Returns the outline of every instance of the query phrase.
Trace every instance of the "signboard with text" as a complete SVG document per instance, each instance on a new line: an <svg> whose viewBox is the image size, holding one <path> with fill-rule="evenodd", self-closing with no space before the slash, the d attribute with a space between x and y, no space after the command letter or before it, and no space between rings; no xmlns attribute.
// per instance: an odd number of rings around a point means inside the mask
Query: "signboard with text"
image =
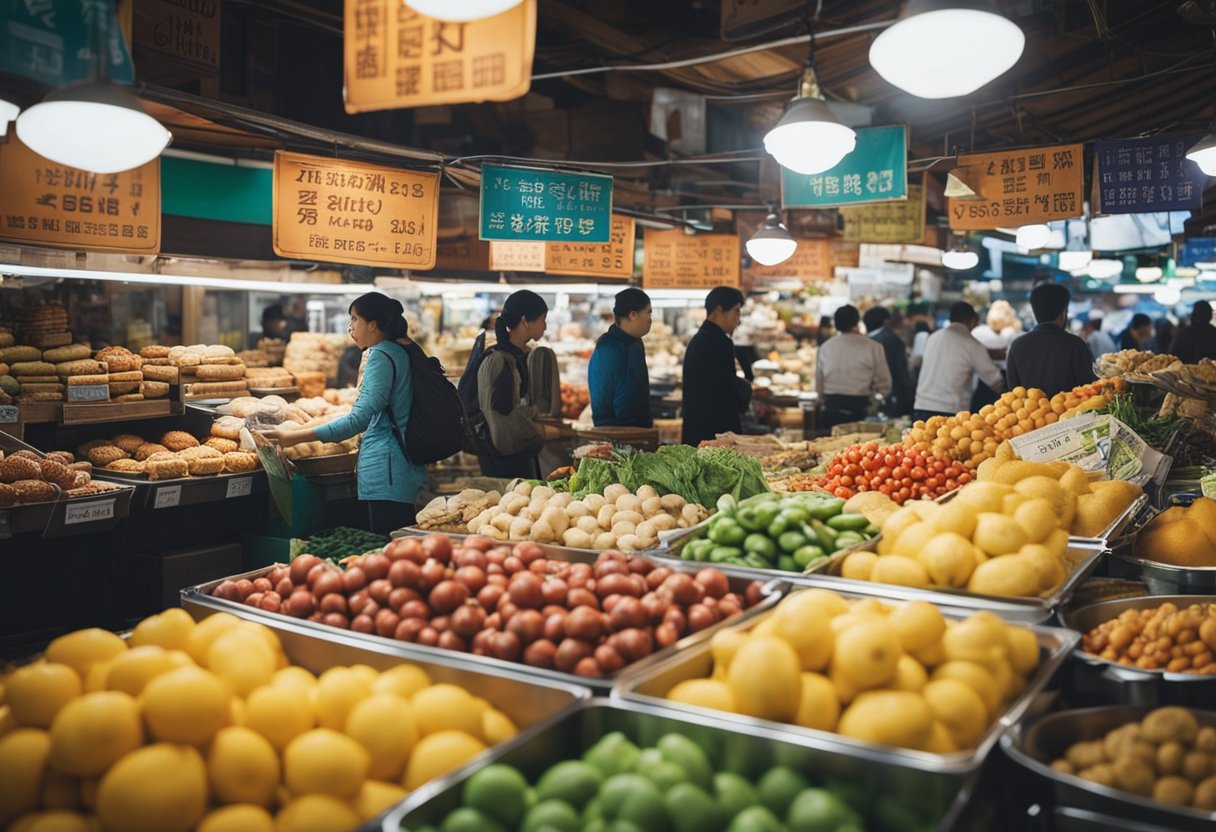
<svg viewBox="0 0 1216 832"><path fill-rule="evenodd" d="M1198 165L1186 158L1186 153L1201 137L1185 137L1132 139L1094 143L1094 214L1146 213L1195 210L1201 208L1206 177Z"/></svg>
<svg viewBox="0 0 1216 832"><path fill-rule="evenodd" d="M781 167L782 201L785 208L823 208L903 199L907 198L907 131L904 125L857 129L856 147L834 167L822 173L806 175Z"/></svg>
<svg viewBox="0 0 1216 832"><path fill-rule="evenodd" d="M474 238L462 237L450 240L440 240L437 244L437 254L434 268L467 271L486 271L489 267L490 243Z"/></svg>
<svg viewBox="0 0 1216 832"><path fill-rule="evenodd" d="M925 234L925 188L921 185L909 185L907 200L869 204L862 206L841 208L839 212L844 222L843 236L846 240L868 243L923 243Z"/></svg>
<svg viewBox="0 0 1216 832"><path fill-rule="evenodd" d="M279 151L275 155L273 206L273 243L276 254L283 257L399 268L430 269L435 264L439 174L414 171Z"/></svg>
<svg viewBox="0 0 1216 832"><path fill-rule="evenodd" d="M28 148L10 131L8 141L0 146L0 239L58 247L141 254L157 254L160 249L161 224L159 159L132 170L114 174L94 174L46 160Z"/></svg>
<svg viewBox="0 0 1216 832"><path fill-rule="evenodd" d="M93 48L95 41L93 27L97 27L100 41L105 44L105 77L122 84L134 83L134 70L115 13L115 2L54 2L50 0L0 0L0 71L56 87L93 79L97 71Z"/></svg>
<svg viewBox="0 0 1216 832"><path fill-rule="evenodd" d="M490 270L497 271L545 272L546 243L535 242L492 241L490 245Z"/></svg>
<svg viewBox="0 0 1216 832"><path fill-rule="evenodd" d="M611 238L612 176L491 165L483 165L481 173L479 236L485 240L560 242L609 243Z"/></svg>
<svg viewBox="0 0 1216 832"><path fill-rule="evenodd" d="M551 273L613 277L631 277L633 273L635 242L635 223L633 218L617 214L611 214L611 240L604 244L577 242L579 241L546 243L545 270Z"/></svg>
<svg viewBox="0 0 1216 832"><path fill-rule="evenodd" d="M740 286L740 239L734 234L704 234L688 235L682 229L668 230L646 229L644 237L644 249L643 288L710 289L719 285Z"/></svg>
<svg viewBox="0 0 1216 832"><path fill-rule="evenodd" d="M187 3L180 0L141 0L133 5L133 41L135 47L203 70L209 74L217 74L219 70L221 27L221 0L193 0Z"/></svg>
<svg viewBox="0 0 1216 832"><path fill-rule="evenodd" d="M1084 213L1083 162L1083 145L1073 144L959 156L955 175L976 193L976 198L949 198L947 211L951 228L955 230L987 230L1002 227L1011 227L1079 217Z"/></svg>
<svg viewBox="0 0 1216 832"><path fill-rule="evenodd" d="M492 17L463 23L447 22L425 17L400 0L345 0L344 29L344 100L347 113L464 103L512 100L524 96L530 89L536 30L536 0L526 0L513 8Z"/></svg>

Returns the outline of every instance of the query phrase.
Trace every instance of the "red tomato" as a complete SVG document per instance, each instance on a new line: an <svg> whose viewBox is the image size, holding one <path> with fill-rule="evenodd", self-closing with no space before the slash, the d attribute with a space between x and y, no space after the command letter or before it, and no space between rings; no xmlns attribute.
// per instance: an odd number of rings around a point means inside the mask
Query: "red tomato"
<svg viewBox="0 0 1216 832"><path fill-rule="evenodd" d="M959 482L955 479L951 478L946 480L945 485L946 491L951 491L959 487Z"/></svg>
<svg viewBox="0 0 1216 832"><path fill-rule="evenodd" d="M842 486L849 487L853 486L854 482L854 478L846 474L840 478L840 482Z"/></svg>
<svg viewBox="0 0 1216 832"><path fill-rule="evenodd" d="M891 468L885 465L877 470L876 474L879 478L883 480L887 480L891 479Z"/></svg>
<svg viewBox="0 0 1216 832"><path fill-rule="evenodd" d="M957 479L960 484L965 484L971 481L972 477L970 473L965 471L959 475Z"/></svg>
<svg viewBox="0 0 1216 832"><path fill-rule="evenodd" d="M854 496L847 488L842 487L838 487L833 491L834 495L839 498L848 499Z"/></svg>
<svg viewBox="0 0 1216 832"><path fill-rule="evenodd" d="M911 478L915 480L924 480L927 475L925 468L919 463L911 469L910 474Z"/></svg>
<svg viewBox="0 0 1216 832"><path fill-rule="evenodd" d="M844 467L844 474L855 477L861 473L862 469L859 464L852 463Z"/></svg>
<svg viewBox="0 0 1216 832"><path fill-rule="evenodd" d="M911 490L907 488L901 488L898 493L898 500L901 502L907 501L911 496Z"/></svg>
<svg viewBox="0 0 1216 832"><path fill-rule="evenodd" d="M875 489L886 495L891 496L893 492L891 486L885 483Z"/></svg>
<svg viewBox="0 0 1216 832"><path fill-rule="evenodd" d="M892 477L895 479L902 480L910 476L908 468L901 464L892 470Z"/></svg>

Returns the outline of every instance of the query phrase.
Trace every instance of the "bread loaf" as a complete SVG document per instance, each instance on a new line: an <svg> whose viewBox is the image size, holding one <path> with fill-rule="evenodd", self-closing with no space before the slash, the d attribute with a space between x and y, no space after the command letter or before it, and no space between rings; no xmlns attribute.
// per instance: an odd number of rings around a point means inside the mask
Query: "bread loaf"
<svg viewBox="0 0 1216 832"><path fill-rule="evenodd" d="M87 344L72 344L67 346L58 347L46 350L42 356L42 360L53 363L57 363L89 359L93 353Z"/></svg>
<svg viewBox="0 0 1216 832"><path fill-rule="evenodd" d="M150 345L141 349L139 353L140 357L146 359L165 359L169 357L170 353L170 347L158 345Z"/></svg>
<svg viewBox="0 0 1216 832"><path fill-rule="evenodd" d="M141 385L140 391L145 398L162 398L168 395L169 387L167 383L156 381L144 381Z"/></svg>
<svg viewBox="0 0 1216 832"><path fill-rule="evenodd" d="M0 362L8 363L11 365L16 363L38 361L41 357L41 350L35 347L22 345L23 346L11 346L0 349Z"/></svg>
<svg viewBox="0 0 1216 832"><path fill-rule="evenodd" d="M30 360L28 361L20 361L11 363L10 370L11 374L19 378L23 376L35 376L58 375L54 364L38 360Z"/></svg>
<svg viewBox="0 0 1216 832"><path fill-rule="evenodd" d="M72 332L67 331L52 331L54 332L34 333L28 333L28 339L31 344L39 349L48 349L66 346L71 344L73 340Z"/></svg>
<svg viewBox="0 0 1216 832"><path fill-rule="evenodd" d="M247 382L243 380L237 381L207 382L191 383L187 391L192 395L219 394L229 395L246 392L248 388Z"/></svg>
<svg viewBox="0 0 1216 832"><path fill-rule="evenodd" d="M203 364L197 367L196 377L203 381L230 381L245 378L245 367L241 364Z"/></svg>
<svg viewBox="0 0 1216 832"><path fill-rule="evenodd" d="M143 376L142 371L136 370L132 371L116 372L110 371L109 378L110 383L125 382L143 382Z"/></svg>
<svg viewBox="0 0 1216 832"><path fill-rule="evenodd" d="M87 358L80 359L64 360L55 364L56 372L61 376L87 375L103 373L107 372L107 367L103 363ZM52 359L43 357L48 361Z"/></svg>
<svg viewBox="0 0 1216 832"><path fill-rule="evenodd" d="M67 386L104 385L109 384L109 375L104 373L95 375L72 375L66 377Z"/></svg>
<svg viewBox="0 0 1216 832"><path fill-rule="evenodd" d="M152 380L174 385L179 383L179 368L174 366L146 365L141 369L145 380Z"/></svg>

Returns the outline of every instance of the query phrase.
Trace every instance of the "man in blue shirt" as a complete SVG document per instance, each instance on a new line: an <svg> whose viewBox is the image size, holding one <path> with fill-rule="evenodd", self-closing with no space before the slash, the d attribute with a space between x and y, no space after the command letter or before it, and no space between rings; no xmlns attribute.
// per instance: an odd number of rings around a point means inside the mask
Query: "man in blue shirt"
<svg viewBox="0 0 1216 832"><path fill-rule="evenodd" d="M649 380L644 346L641 339L650 331L652 323L652 308L650 299L644 291L636 288L628 288L616 294L614 309L615 323L598 340L589 364L588 379L593 421L596 426L623 426L650 428L653 424L650 408Z"/></svg>

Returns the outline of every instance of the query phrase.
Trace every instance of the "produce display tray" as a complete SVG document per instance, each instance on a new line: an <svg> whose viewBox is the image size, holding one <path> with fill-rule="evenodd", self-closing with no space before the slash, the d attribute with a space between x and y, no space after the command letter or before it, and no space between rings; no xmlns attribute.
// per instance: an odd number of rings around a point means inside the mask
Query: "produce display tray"
<svg viewBox="0 0 1216 832"><path fill-rule="evenodd" d="M134 502L136 509L160 509L214 502L265 493L269 490L268 479L265 470L259 469L248 472L209 475L150 481L145 475L125 475L121 472L100 471L96 474L97 479L133 486L135 490Z"/></svg>
<svg viewBox="0 0 1216 832"><path fill-rule="evenodd" d="M128 486L103 493L71 498L61 497L55 501L20 505L0 510L0 540L15 534L40 533L46 537L62 537L108 531L129 515L135 488Z"/></svg>
<svg viewBox="0 0 1216 832"><path fill-rule="evenodd" d="M1156 595L1216 594L1216 567L1182 567L1140 558L1135 552L1135 544L1139 533L1162 512L1155 507L1145 506L1128 526L1120 537L1111 541L1110 546L1112 557L1126 565L1148 588L1150 593Z"/></svg>
<svg viewBox="0 0 1216 832"><path fill-rule="evenodd" d="M675 706L663 697L678 683L686 680L709 677L712 664L711 644L706 640L693 644L673 656L654 656L645 660L629 675L618 682L612 694L633 704L649 707L680 707L698 715L699 720L733 725L749 733L759 730L782 732L794 741L814 742L817 746L831 749L848 756L884 761L891 765L944 775L970 777L976 774L1003 732L1021 718L1079 641L1079 635L1068 630L1038 625L1027 625L1039 641L1041 662L1025 688L999 719L992 724L973 750L944 755L878 745L827 732L694 706ZM866 592L838 589L844 598L892 600L883 590ZM750 630L765 618L761 612L734 626L741 630ZM941 609L948 619L960 619L972 614L974 610Z"/></svg>
<svg viewBox="0 0 1216 832"><path fill-rule="evenodd" d="M548 558L563 560L571 562L594 563L604 550L586 549L562 546L554 544L538 544ZM433 534L443 534L454 541L462 541L475 535L464 533L441 532L421 529L415 526L410 526L394 531L389 536L395 539L400 537L423 536ZM519 543L532 541L503 540L498 542L504 545L514 546ZM647 552L635 553L649 558L653 558L660 553L652 550Z"/></svg>
<svg viewBox="0 0 1216 832"><path fill-rule="evenodd" d="M293 468L295 473L307 478L340 475L348 475L355 472L358 458L358 452L347 453L326 456L306 457L288 461L289 466Z"/></svg>
<svg viewBox="0 0 1216 832"><path fill-rule="evenodd" d="M1043 784L1049 787L1057 807L1067 807L1119 818L1119 829L1128 821L1146 823L1151 828L1210 832L1216 823L1216 813L1173 806L1055 771L1049 765L1077 741L1102 738L1108 731L1128 722L1141 719L1151 710L1152 706L1112 706L1059 711L1012 727L1001 739L1002 750L1017 764L1028 770ZM1216 711L1193 711L1200 724L1216 726Z"/></svg>
<svg viewBox="0 0 1216 832"><path fill-rule="evenodd" d="M597 698L582 701L543 728L516 737L469 764L414 791L406 800L382 816L379 828L385 832L413 831L428 825L438 829L446 815L461 806L463 784L473 773L490 764L512 764L533 782L549 766L562 760L577 759L603 736L618 730L640 745L652 745L666 733L677 733L693 740L726 763L722 769L754 778L773 765L786 765L809 774L814 784L840 780L894 804L887 816L911 819L911 801L916 801L917 828L946 828L971 795L958 775L891 764L883 753L867 749L860 753L841 749L817 736L795 734L758 723L745 729L721 722L708 722L695 713L662 707ZM873 825L866 828L885 831L894 828Z"/></svg>

